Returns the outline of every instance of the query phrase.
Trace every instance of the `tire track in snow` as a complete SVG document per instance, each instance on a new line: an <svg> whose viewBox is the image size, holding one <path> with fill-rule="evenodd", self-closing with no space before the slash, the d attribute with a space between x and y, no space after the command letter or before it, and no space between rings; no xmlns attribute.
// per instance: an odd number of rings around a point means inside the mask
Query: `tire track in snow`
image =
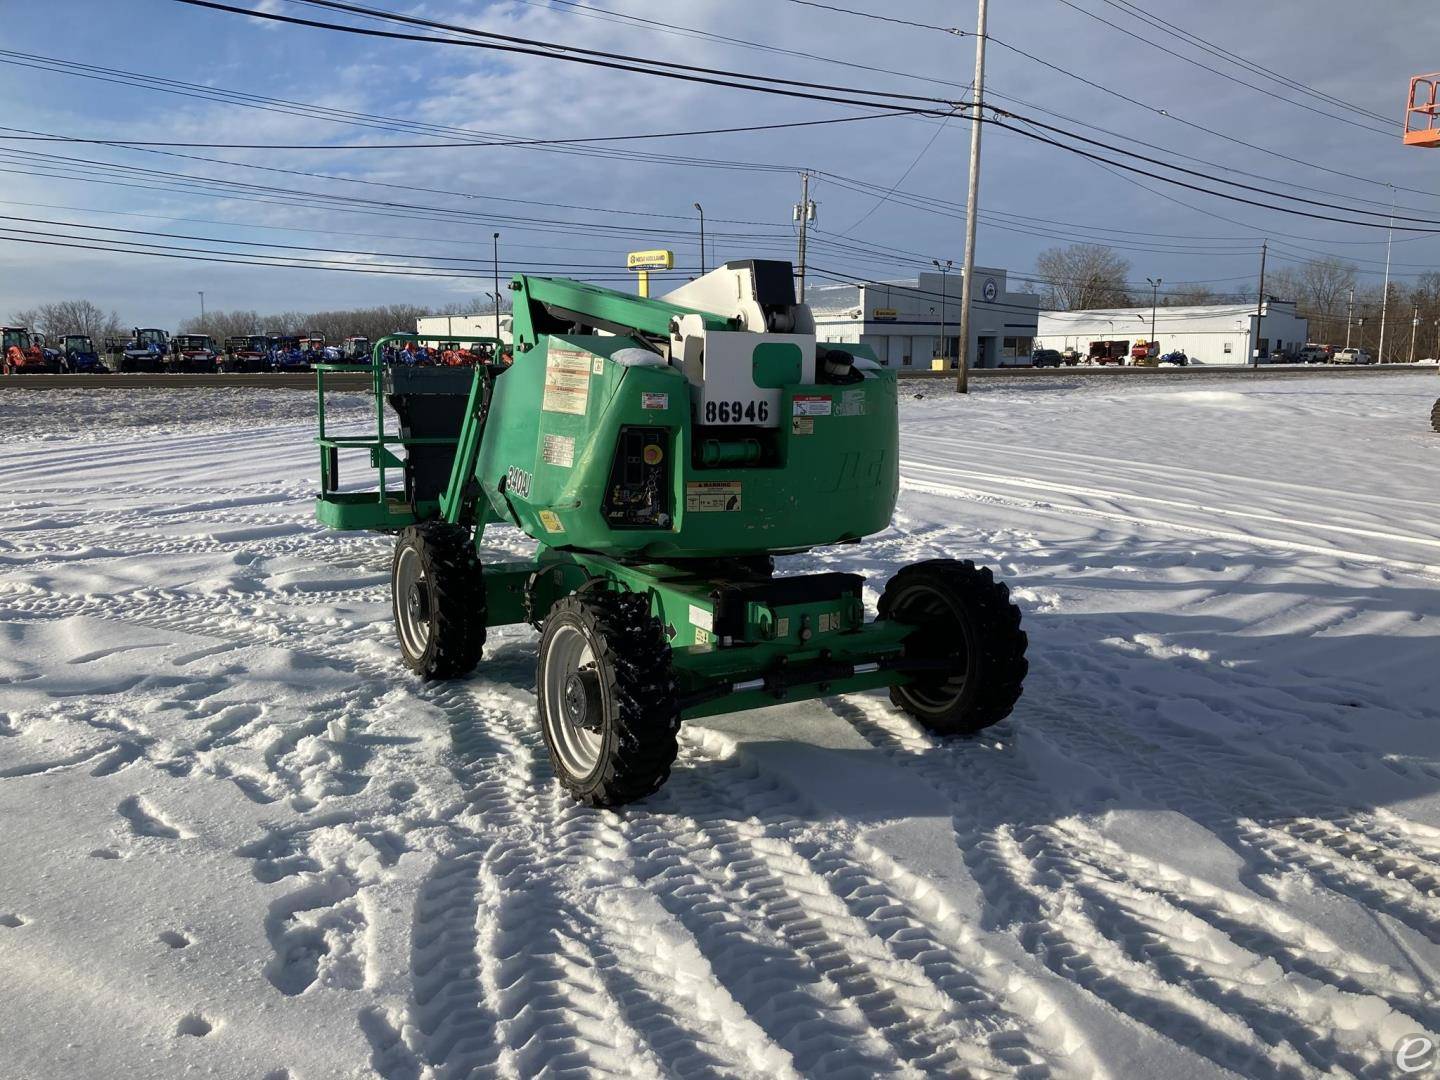
<svg viewBox="0 0 1440 1080"><path fill-rule="evenodd" d="M1139 882L1090 847L1080 848L1065 830L1071 823L1052 810L1053 824L1028 824L1052 800L1015 755L1008 724L1002 724L976 742L940 745L899 717L890 716L873 698L857 705L844 700L831 705L875 745L909 764L955 804L957 842L986 898L988 927L1010 932L1048 968L1169 1038L1243 1075L1288 1076L1335 1065L1357 1070L1376 1067L1390 1047L1376 1039L1363 1053L1317 1034L1317 1030L1335 1030L1337 1009L1343 1019L1348 1002L1335 1000L1337 993L1379 1001L1416 1021L1434 1012L1415 994L1388 994L1385 975L1360 983L1375 970L1357 958L1345 957L1341 974L1330 977L1324 992L1310 991L1290 977L1285 979L1285 1005L1270 988L1273 978L1250 987L1238 986L1233 974L1251 964L1235 956L1265 957L1294 974L1309 976L1304 970L1308 929L1298 939L1255 953L1250 945L1274 945L1277 935L1232 938L1235 921L1170 903L1170 897ZM1178 915L1196 943L1206 940L1202 925L1214 931L1203 947L1230 957L1229 963L1213 966L1194 960L1196 944L1173 938Z"/></svg>

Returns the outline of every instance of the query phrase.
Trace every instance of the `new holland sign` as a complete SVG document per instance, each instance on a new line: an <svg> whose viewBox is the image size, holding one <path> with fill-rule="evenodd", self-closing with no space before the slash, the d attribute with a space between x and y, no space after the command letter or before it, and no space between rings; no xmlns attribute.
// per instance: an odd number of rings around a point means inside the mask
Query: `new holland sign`
<svg viewBox="0 0 1440 1080"><path fill-rule="evenodd" d="M674 265L674 256L672 251L666 250L649 250L645 251L631 252L627 255L627 268L631 270L665 270L672 269Z"/></svg>

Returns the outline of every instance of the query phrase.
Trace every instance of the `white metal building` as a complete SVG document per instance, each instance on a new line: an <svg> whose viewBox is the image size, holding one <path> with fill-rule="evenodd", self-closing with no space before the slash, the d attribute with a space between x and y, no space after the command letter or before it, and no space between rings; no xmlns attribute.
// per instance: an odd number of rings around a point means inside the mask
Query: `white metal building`
<svg viewBox="0 0 1440 1080"><path fill-rule="evenodd" d="M512 315L507 311L499 315L497 334L497 317L493 312L482 314L430 316L417 319L416 334L475 337L498 337L506 343L512 342Z"/></svg>
<svg viewBox="0 0 1440 1080"><path fill-rule="evenodd" d="M913 367L930 369L932 358L943 356L955 367L958 355L958 327L961 305L962 274L921 273L916 279L883 283L809 286L805 298L814 316L819 342L858 342L872 346L881 363L896 368ZM1005 270L976 268L968 356L972 367L992 367L1029 364L1036 331L1039 299L1032 294L1008 292Z"/></svg>
<svg viewBox="0 0 1440 1080"><path fill-rule="evenodd" d="M1242 365L1250 363L1252 352L1258 348L1261 362L1267 362L1279 353L1297 354L1307 341L1308 321L1296 314L1296 303L1269 298L1263 308L1263 317L1257 319L1255 302L1163 307L1154 309L1154 334L1162 354L1181 349L1193 363L1212 365ZM1132 343L1151 340L1152 308L1148 306L1117 309L1039 312L1036 346L1064 351L1068 347L1088 355L1090 342L1100 340L1127 340Z"/></svg>

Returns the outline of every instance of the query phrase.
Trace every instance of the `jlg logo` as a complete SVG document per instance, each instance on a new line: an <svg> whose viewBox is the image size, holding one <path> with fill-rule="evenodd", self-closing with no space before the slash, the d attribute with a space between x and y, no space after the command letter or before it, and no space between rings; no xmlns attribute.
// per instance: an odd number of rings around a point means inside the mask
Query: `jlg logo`
<svg viewBox="0 0 1440 1080"><path fill-rule="evenodd" d="M530 473L515 466L510 466L507 471L506 478L506 490L527 499L531 493L532 477Z"/></svg>

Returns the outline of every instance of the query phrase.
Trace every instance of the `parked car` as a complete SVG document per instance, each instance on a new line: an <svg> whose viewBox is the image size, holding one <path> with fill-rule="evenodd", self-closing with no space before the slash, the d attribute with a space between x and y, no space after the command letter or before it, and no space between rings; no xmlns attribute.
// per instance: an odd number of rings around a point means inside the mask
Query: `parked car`
<svg viewBox="0 0 1440 1080"><path fill-rule="evenodd" d="M88 373L95 374L108 372L93 344L92 339L87 335L66 335L62 341L61 369L67 373Z"/></svg>
<svg viewBox="0 0 1440 1080"><path fill-rule="evenodd" d="M1333 346L1310 343L1306 343L1300 351L1299 358L1302 363L1327 363L1332 361L1335 350Z"/></svg>
<svg viewBox="0 0 1440 1080"><path fill-rule="evenodd" d="M1332 362L1339 364L1366 365L1374 363L1374 358L1367 350L1356 348L1345 348L1335 352Z"/></svg>
<svg viewBox="0 0 1440 1080"><path fill-rule="evenodd" d="M1062 355L1059 350L1042 348L1034 351L1032 355L1032 363L1034 367L1060 367L1064 362Z"/></svg>

